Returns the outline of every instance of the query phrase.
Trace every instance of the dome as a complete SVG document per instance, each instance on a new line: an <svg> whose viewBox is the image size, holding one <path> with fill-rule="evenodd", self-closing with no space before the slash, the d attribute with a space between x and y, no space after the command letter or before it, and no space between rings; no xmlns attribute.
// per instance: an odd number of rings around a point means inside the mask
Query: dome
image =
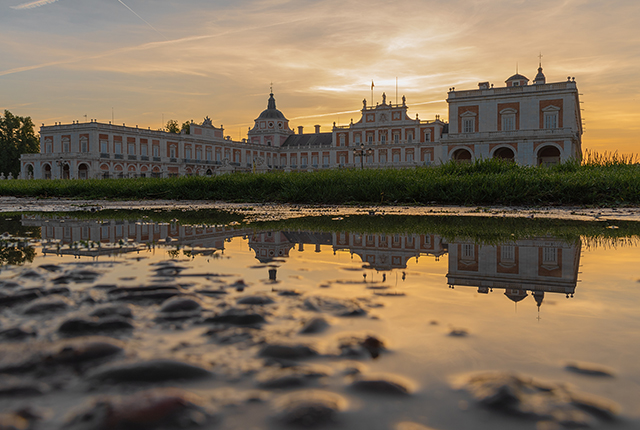
<svg viewBox="0 0 640 430"><path fill-rule="evenodd" d="M276 104L273 92L271 93L268 101L268 105L267 109L262 112L257 119L282 119L286 120L286 119L283 113L276 109Z"/></svg>
<svg viewBox="0 0 640 430"><path fill-rule="evenodd" d="M516 303L522 300L528 296L527 292L524 290L509 290L504 293L511 301L516 302Z"/></svg>
<svg viewBox="0 0 640 430"><path fill-rule="evenodd" d="M538 72L534 80L534 83L538 84L542 84L546 83L546 78L543 72L543 70L541 66L538 68Z"/></svg>
<svg viewBox="0 0 640 430"><path fill-rule="evenodd" d="M508 82L518 80L523 80L528 82L530 80L524 76L520 74L515 74L509 78L504 82Z"/></svg>

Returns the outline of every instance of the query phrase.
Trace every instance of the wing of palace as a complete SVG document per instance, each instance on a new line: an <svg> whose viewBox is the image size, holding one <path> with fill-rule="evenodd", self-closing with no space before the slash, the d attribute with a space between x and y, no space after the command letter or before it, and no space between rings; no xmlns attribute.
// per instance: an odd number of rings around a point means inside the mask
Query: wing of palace
<svg viewBox="0 0 640 430"><path fill-rule="evenodd" d="M263 172L273 170L294 171L345 168L406 168L443 163L452 160L463 162L496 157L512 160L523 165L549 165L581 157L582 123L578 89L574 78L548 84L540 66L532 84L524 75L516 74L505 81L505 86L495 87L487 82L480 82L477 89L461 90L450 88L447 94L448 123L436 115L434 119L424 120L410 114L404 95L401 103L391 103L382 94L382 100L374 105L363 101L360 118L343 126L334 125L330 131L322 131L318 125L312 132L306 132L300 125L296 133L285 115L277 109L273 92L269 97L266 109L256 118L245 139L235 141L225 135L223 126L215 127L208 117L201 123L191 123L189 133L172 133L95 121L63 123L40 127L40 153L21 156L21 179L160 177L191 175L212 175L241 171Z"/></svg>

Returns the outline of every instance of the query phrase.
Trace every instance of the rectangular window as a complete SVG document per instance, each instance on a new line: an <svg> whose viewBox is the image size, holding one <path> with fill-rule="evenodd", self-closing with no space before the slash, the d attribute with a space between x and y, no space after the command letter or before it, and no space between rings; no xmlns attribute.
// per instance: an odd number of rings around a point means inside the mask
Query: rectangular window
<svg viewBox="0 0 640 430"><path fill-rule="evenodd" d="M557 248L549 248L545 247L544 249L543 247L543 264L556 264L557 262Z"/></svg>
<svg viewBox="0 0 640 430"><path fill-rule="evenodd" d="M394 143L397 144L399 143L399 134L394 134Z"/></svg>
<svg viewBox="0 0 640 430"><path fill-rule="evenodd" d="M473 118L464 118L463 121L463 133L471 133L475 132L475 119Z"/></svg>
<svg viewBox="0 0 640 430"><path fill-rule="evenodd" d="M147 144L143 144L142 146L141 144L141 155L143 156L147 156L148 154L148 148Z"/></svg>
<svg viewBox="0 0 640 430"><path fill-rule="evenodd" d="M101 141L101 153L108 153L108 141L103 141L105 140Z"/></svg>
<svg viewBox="0 0 640 430"><path fill-rule="evenodd" d="M185 151L185 157L186 159L190 159L192 158L191 155L191 150L190 148L186 148Z"/></svg>
<svg viewBox="0 0 640 430"><path fill-rule="evenodd" d="M307 165L307 158L306 156L302 156L301 159L301 167L306 167Z"/></svg>
<svg viewBox="0 0 640 430"><path fill-rule="evenodd" d="M360 135L356 135L355 138L355 143L358 144L360 143Z"/></svg>
<svg viewBox="0 0 640 430"><path fill-rule="evenodd" d="M89 152L88 144L88 140L85 138L81 138L81 152L85 152L83 153Z"/></svg>
<svg viewBox="0 0 640 430"><path fill-rule="evenodd" d="M208 161L212 161L212 152L211 150L207 150L206 153L206 160Z"/></svg>
<svg viewBox="0 0 640 430"><path fill-rule="evenodd" d="M399 162L400 162L400 153L394 153L393 156L393 161L394 163Z"/></svg>
<svg viewBox="0 0 640 430"><path fill-rule="evenodd" d="M122 143L120 142L115 142L115 154L122 154Z"/></svg>
<svg viewBox="0 0 640 430"><path fill-rule="evenodd" d="M319 166L318 165L318 156L316 155L317 156L312 156L312 165L315 167Z"/></svg>
<svg viewBox="0 0 640 430"><path fill-rule="evenodd" d="M128 146L128 154L130 155L134 155L135 153L135 143L129 143Z"/></svg>
<svg viewBox="0 0 640 430"><path fill-rule="evenodd" d="M515 117L512 115L506 115L502 116L502 130L505 131L514 131L515 129Z"/></svg>
<svg viewBox="0 0 640 430"><path fill-rule="evenodd" d="M386 135L382 134L384 135L381 135L381 144L385 144L386 142Z"/></svg>
<svg viewBox="0 0 640 430"><path fill-rule="evenodd" d="M202 152L201 149L197 149L196 152L196 160L201 160L202 156Z"/></svg>
<svg viewBox="0 0 640 430"><path fill-rule="evenodd" d="M341 165L344 165L346 162L346 157L344 155L340 155L339 160L341 161L339 161Z"/></svg>
<svg viewBox="0 0 640 430"><path fill-rule="evenodd" d="M408 133L407 136L407 143L411 144L413 139L413 133Z"/></svg>
<svg viewBox="0 0 640 430"><path fill-rule="evenodd" d="M552 129L557 128L557 113L545 113L545 117L544 126L545 129Z"/></svg>
<svg viewBox="0 0 640 430"><path fill-rule="evenodd" d="M475 246L472 244L462 244L462 259L469 260L474 260L475 258Z"/></svg>
<svg viewBox="0 0 640 430"><path fill-rule="evenodd" d="M379 157L379 162L382 164L386 164L387 161L386 154L380 154Z"/></svg>
<svg viewBox="0 0 640 430"><path fill-rule="evenodd" d="M70 152L70 143L68 139L63 139L63 152Z"/></svg>
<svg viewBox="0 0 640 430"><path fill-rule="evenodd" d="M415 154L411 153L407 153L406 156L406 161L409 162L413 162L413 155Z"/></svg>
<svg viewBox="0 0 640 430"><path fill-rule="evenodd" d="M171 158L175 158L176 156L176 152L175 147L172 146L170 149L170 156Z"/></svg>
<svg viewBox="0 0 640 430"><path fill-rule="evenodd" d="M507 263L514 263L515 261L515 247L513 246L502 246L501 249L501 261Z"/></svg>
<svg viewBox="0 0 640 430"><path fill-rule="evenodd" d="M328 155L324 155L323 158L323 164L324 166L328 166L329 164L329 157Z"/></svg>
<svg viewBox="0 0 640 430"><path fill-rule="evenodd" d="M155 157L159 157L159 145L153 145L153 156Z"/></svg>
<svg viewBox="0 0 640 430"><path fill-rule="evenodd" d="M373 135L369 135L367 136L368 140L368 143L371 144L373 143Z"/></svg>

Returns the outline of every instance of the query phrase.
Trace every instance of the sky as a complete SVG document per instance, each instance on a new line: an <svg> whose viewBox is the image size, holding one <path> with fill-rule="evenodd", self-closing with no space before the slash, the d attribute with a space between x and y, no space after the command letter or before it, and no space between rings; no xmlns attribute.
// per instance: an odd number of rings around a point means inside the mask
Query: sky
<svg viewBox="0 0 640 430"><path fill-rule="evenodd" d="M382 91L395 103L397 78L399 99L405 94L410 116L418 114L421 119L448 118L446 95L448 88L476 89L478 82L489 81L498 87L517 70L533 81L541 54L547 82L563 82L567 76L575 77L581 96L585 126L582 148L598 152L640 153L640 0L401 0L393 2L373 0L0 0L0 109L31 118L37 126L88 119L158 129L169 120L202 122L206 115L234 139L244 138L255 117L266 107L271 85L279 108L294 127L301 125L310 132L317 123L327 132L334 121L341 126L358 119L364 97L371 103L371 81L375 82L374 101L381 101Z"/></svg>

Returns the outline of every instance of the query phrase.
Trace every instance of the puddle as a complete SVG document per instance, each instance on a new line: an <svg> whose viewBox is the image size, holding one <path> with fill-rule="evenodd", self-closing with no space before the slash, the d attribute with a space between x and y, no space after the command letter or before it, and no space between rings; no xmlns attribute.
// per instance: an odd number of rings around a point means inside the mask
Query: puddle
<svg viewBox="0 0 640 430"><path fill-rule="evenodd" d="M336 221L333 216L247 222L241 214L136 212L101 218L99 213L71 214L13 214L0 221L0 304L0 427L93 429L100 428L167 428L274 429L303 427L365 429L427 428L438 429L529 429L589 426L594 428L631 429L640 426L640 366L637 359L640 349L639 227L633 222L604 223L569 221L488 218L350 215Z"/></svg>

